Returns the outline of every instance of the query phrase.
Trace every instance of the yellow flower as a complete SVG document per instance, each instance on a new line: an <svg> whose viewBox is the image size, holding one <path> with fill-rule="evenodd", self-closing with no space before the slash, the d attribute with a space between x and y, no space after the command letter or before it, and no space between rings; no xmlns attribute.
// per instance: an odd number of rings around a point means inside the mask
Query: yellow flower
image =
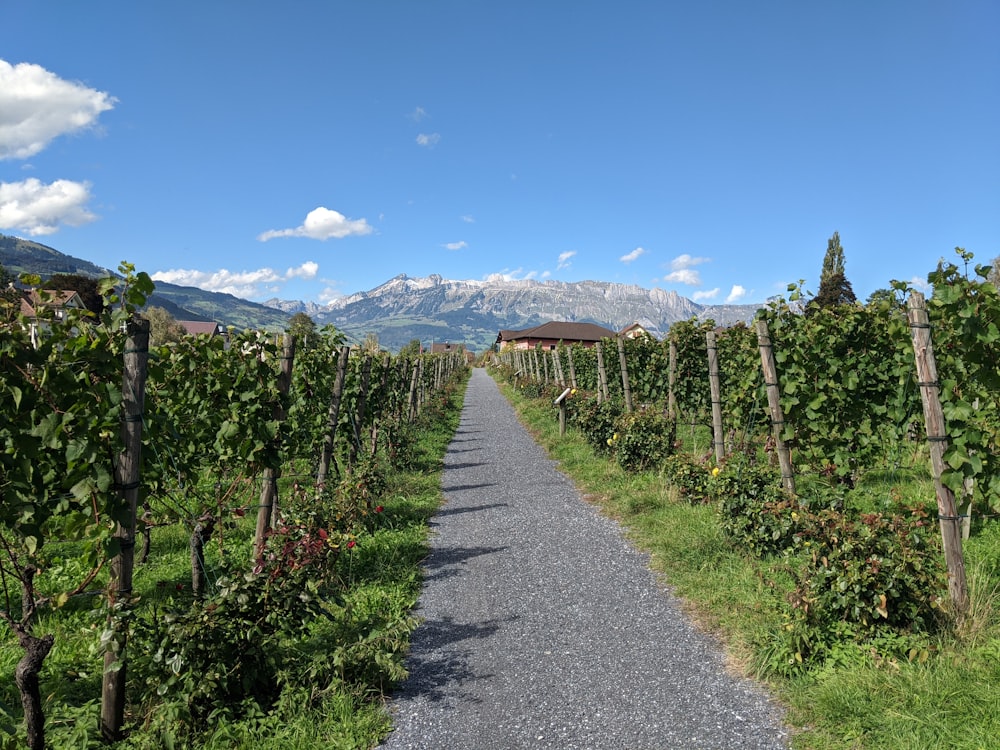
<svg viewBox="0 0 1000 750"><path fill-rule="evenodd" d="M613 441L613 439L612 438L608 438L607 441L606 441L609 446L612 445Z"/></svg>
<svg viewBox="0 0 1000 750"><path fill-rule="evenodd" d="M711 472L711 473L713 477L717 477L718 476L720 472L720 468L718 467L714 467Z"/></svg>

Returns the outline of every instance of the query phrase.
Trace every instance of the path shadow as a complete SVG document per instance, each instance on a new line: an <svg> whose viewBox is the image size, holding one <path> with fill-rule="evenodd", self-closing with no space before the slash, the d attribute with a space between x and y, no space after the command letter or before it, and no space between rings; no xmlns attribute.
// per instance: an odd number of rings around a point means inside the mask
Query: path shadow
<svg viewBox="0 0 1000 750"><path fill-rule="evenodd" d="M495 483L480 483L476 484L470 484L446 486L442 487L442 492L457 492L467 490L477 489L495 486ZM506 507L506 504L498 504L496 505L487 505L468 508L467 510L452 510L451 513L464 512L486 508L497 507ZM449 511L439 511L436 515L447 514Z"/></svg>
<svg viewBox="0 0 1000 750"><path fill-rule="evenodd" d="M465 641L485 640L496 634L502 627L517 618L491 620L480 623L456 623L451 617L437 620L427 620L419 625L412 636L412 649L406 663L409 675L401 687L400 693L423 697L432 702L439 702L444 699L453 700L464 691L456 688L466 682L493 678L494 674L475 670L470 664L469 654L478 649L471 644L465 647L458 645ZM480 698L467 694L461 697L464 701L481 702Z"/></svg>
<svg viewBox="0 0 1000 750"><path fill-rule="evenodd" d="M471 468L486 465L484 462L476 462L454 463L448 463L446 460L445 465L445 469L456 469Z"/></svg>
<svg viewBox="0 0 1000 750"><path fill-rule="evenodd" d="M426 581L455 577L462 574L462 567L464 563L473 558L505 551L508 547L475 547L443 548L433 549L423 561L422 566L425 572L424 579Z"/></svg>

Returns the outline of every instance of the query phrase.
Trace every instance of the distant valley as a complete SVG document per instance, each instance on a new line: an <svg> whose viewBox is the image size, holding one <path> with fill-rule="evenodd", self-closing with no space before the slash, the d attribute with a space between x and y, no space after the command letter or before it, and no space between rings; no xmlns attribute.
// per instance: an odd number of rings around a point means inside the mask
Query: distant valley
<svg viewBox="0 0 1000 750"><path fill-rule="evenodd" d="M166 307L179 320L212 320L241 329L283 330L291 316L302 311L320 326L331 324L358 343L374 332L382 346L394 352L416 338L426 345L436 342L462 343L475 352L492 346L499 330L529 328L550 320L592 322L617 330L637 322L658 337L664 334L672 323L693 318L727 325L752 319L760 305L701 305L670 291L609 282L589 281L573 282L521 280L509 281L446 280L437 275L415 279L403 273L370 290L348 295L327 305L275 299L259 304L228 295L159 282L149 304ZM0 234L0 264L13 273L36 273L44 278L55 273L73 273L98 278L107 276L111 271L34 242Z"/></svg>

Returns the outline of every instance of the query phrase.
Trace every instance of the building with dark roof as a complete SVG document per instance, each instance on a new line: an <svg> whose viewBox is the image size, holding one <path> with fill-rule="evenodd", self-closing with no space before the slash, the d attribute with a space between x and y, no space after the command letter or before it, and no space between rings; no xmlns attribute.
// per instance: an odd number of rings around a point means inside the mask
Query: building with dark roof
<svg viewBox="0 0 1000 750"><path fill-rule="evenodd" d="M559 342L568 345L577 343L589 347L604 338L613 338L617 335L615 331L593 323L551 321L533 328L518 330L499 330L496 342L498 348L532 349L540 346L544 349L555 349Z"/></svg>

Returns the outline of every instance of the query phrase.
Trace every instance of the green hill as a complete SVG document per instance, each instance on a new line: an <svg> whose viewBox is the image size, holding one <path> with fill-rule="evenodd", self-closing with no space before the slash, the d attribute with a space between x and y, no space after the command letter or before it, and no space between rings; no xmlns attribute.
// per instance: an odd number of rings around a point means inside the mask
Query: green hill
<svg viewBox="0 0 1000 750"><path fill-rule="evenodd" d="M216 293L162 282L155 282L155 289L147 305L163 307L179 320L214 321L238 329L285 330L290 314L227 294ZM11 236L0 234L0 264L10 273L16 276L24 273L38 275L44 280L55 274L72 274L93 278L105 278L119 275L110 269L103 268L88 261L72 257L43 244Z"/></svg>

